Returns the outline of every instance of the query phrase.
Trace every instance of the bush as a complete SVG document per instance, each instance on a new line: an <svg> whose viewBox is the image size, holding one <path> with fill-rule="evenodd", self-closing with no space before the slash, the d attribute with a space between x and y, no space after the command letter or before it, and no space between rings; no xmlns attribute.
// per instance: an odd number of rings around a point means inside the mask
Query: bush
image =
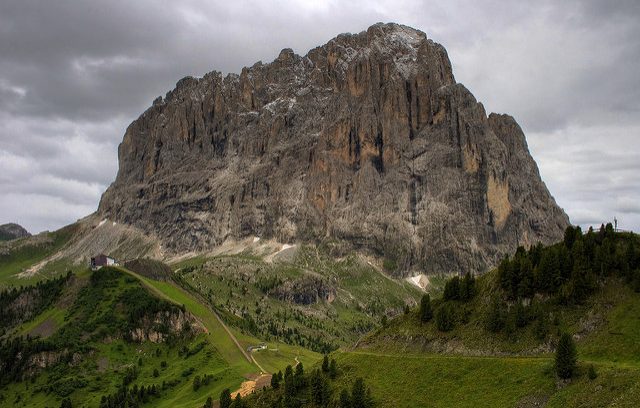
<svg viewBox="0 0 640 408"><path fill-rule="evenodd" d="M597 378L597 373L593 364L592 363L589 367L588 372L588 378L591 380L593 380Z"/></svg>

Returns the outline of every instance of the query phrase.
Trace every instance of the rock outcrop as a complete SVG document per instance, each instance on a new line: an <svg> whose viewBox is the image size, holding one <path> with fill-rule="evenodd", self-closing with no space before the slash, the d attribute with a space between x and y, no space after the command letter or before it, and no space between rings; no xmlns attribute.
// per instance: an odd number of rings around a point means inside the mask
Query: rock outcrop
<svg viewBox="0 0 640 408"><path fill-rule="evenodd" d="M161 239L166 252L205 250L229 240L253 235L286 241L318 242L329 240L395 260L401 273L413 269L429 272L481 272L518 246L558 240L569 220L550 195L527 148L525 137L513 117L489 114L464 86L455 82L446 50L418 30L395 24L376 24L360 34L343 34L301 56L286 48L269 65L259 62L237 74L208 73L202 78L186 77L128 127L119 149L119 170L116 180L103 195L98 211L100 216L136 227Z"/></svg>
<svg viewBox="0 0 640 408"><path fill-rule="evenodd" d="M137 322L137 327L130 331L125 337L130 340L136 342L140 342L149 341L155 343L161 343L172 337L178 337L186 335L191 336L207 331L202 325L191 313L180 311L172 312L164 311L166 312L157 313L153 316L147 316Z"/></svg>
<svg viewBox="0 0 640 408"><path fill-rule="evenodd" d="M308 305L320 302L326 302L330 303L335 299L337 291L335 287L319 277L304 276L295 280L289 280L279 285L270 291L269 295L281 300L297 304Z"/></svg>
<svg viewBox="0 0 640 408"><path fill-rule="evenodd" d="M6 241L24 237L32 236L26 229L19 225L14 223L9 223L7 224L0 225L0 241Z"/></svg>

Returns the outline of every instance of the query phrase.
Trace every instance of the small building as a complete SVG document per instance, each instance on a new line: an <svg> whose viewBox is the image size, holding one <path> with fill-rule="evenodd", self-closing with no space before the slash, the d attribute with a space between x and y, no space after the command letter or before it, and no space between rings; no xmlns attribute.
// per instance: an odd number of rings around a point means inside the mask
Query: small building
<svg viewBox="0 0 640 408"><path fill-rule="evenodd" d="M104 266L109 266L118 265L117 261L113 258L109 256L102 254L100 254L96 256L91 258L90 262L90 266L93 271L97 270Z"/></svg>
<svg viewBox="0 0 640 408"><path fill-rule="evenodd" d="M260 343L259 345L255 346L249 346L247 349L247 351L251 353L252 352L254 351L265 350L267 349L267 344L265 343Z"/></svg>

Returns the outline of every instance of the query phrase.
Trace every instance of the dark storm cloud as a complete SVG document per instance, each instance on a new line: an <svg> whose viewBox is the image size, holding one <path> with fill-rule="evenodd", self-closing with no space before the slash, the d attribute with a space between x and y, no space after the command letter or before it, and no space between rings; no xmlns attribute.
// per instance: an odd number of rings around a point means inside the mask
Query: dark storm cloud
<svg viewBox="0 0 640 408"><path fill-rule="evenodd" d="M511 113L521 123L548 187L576 223L598 223L617 215L628 228L640 228L640 186L637 180L640 125L640 3L636 1L554 1L522 2L453 0L448 2L407 0L385 1L278 1L230 2L189 0L178 2L144 0L124 2L4 0L0 5L0 209L0 222L18 221L33 231L61 226L95 210L101 193L116 175L118 146L127 125L159 95L164 95L181 77L215 71L234 72L259 60L270 62L287 46L302 54L342 32L358 32L378 21L397 21L420 29L449 50L457 80L467 85L488 110Z"/></svg>

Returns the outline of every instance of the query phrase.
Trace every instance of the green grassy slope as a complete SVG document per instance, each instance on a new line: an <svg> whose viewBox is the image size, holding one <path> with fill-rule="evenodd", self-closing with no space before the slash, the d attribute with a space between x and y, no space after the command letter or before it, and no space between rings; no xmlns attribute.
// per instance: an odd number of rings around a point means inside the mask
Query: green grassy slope
<svg viewBox="0 0 640 408"><path fill-rule="evenodd" d="M393 320L385 327L371 333L359 343L354 351L335 354L349 378L364 377L381 407L408 406L442 407L451 406L499 406L598 407L611 406L634 407L640 405L640 292L634 277L639 274L638 237L627 234L614 234L612 230L606 234L601 248L592 244L589 251L573 250L573 272L562 287L573 290L583 283L581 273L594 277L585 295L578 301L567 299L566 291L535 293L527 300L508 298L499 270L490 272L476 281L476 295L469 300L450 300L436 299L432 304L436 317L430 322L421 322L417 310ZM554 352L559 336L563 332L571 333L577 344L578 366L577 374L570 380L558 380L554 368ZM438 329L438 309L449 305L455 311L452 329ZM489 324L495 299L504 299L503 326L497 330ZM593 239L592 233L583 238L578 229L577 241ZM597 267L584 269L584 259L588 259ZM590 366L595 368L596 377L588 375ZM564 242L549 248L555 252ZM543 274L536 269L533 274L538 278Z"/></svg>
<svg viewBox="0 0 640 408"><path fill-rule="evenodd" d="M394 355L354 352L336 354L337 362L351 380L362 376L371 388L373 396L380 407L494 407L539 406L545 403L547 407L603 407L607 406L636 407L640 397L640 368L596 363L597 377L594 381L583 375L558 390L553 370L553 358L509 357L478 357L398 354Z"/></svg>
<svg viewBox="0 0 640 408"><path fill-rule="evenodd" d="M5 243L5 250L0 252L0 290L9 286L15 286L32 284L45 278L53 276L48 274L44 276L37 274L28 278L19 278L18 274L48 257L64 246L73 235L77 227L74 225L70 225L54 232L48 233L44 233L36 237L31 237ZM52 271L57 269L58 273L66 272L65 268L55 268L56 265L51 265Z"/></svg>
<svg viewBox="0 0 640 408"><path fill-rule="evenodd" d="M640 295L615 279L581 306L570 307L562 310L559 328L579 335L578 348L579 374L569 384L559 387L553 369L553 353L527 353L523 356L461 356L459 351L470 352L471 348L464 347L465 342L472 341L471 345L487 347L475 350L481 354L501 350L500 354L513 350L521 352L526 346L519 345L520 340L530 346L536 342L535 337L527 331L512 339L500 334L494 336L479 326L459 326L450 333L439 333L431 327L423 327L412 315L400 318L371 336L365 350L334 353L339 365L344 368L348 378L363 377L370 387L375 398L381 407L442 407L455 406L498 407L531 406L535 403L546 403L548 407L636 407L640 401ZM420 351L430 348L425 346L426 341L439 341L450 346L445 354ZM587 369L593 363L598 375L594 380L588 378ZM596 326L591 332L584 332L592 324Z"/></svg>

